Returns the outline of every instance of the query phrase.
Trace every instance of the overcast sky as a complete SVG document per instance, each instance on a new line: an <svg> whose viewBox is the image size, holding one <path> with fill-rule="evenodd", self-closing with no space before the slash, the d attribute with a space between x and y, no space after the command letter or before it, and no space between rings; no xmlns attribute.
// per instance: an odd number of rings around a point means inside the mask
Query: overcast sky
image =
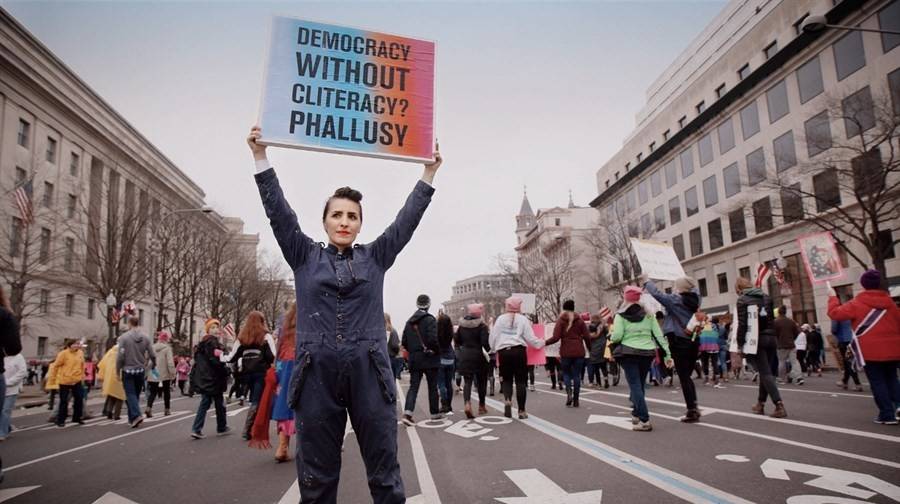
<svg viewBox="0 0 900 504"><path fill-rule="evenodd" d="M450 297L454 281L495 270L496 254L513 252L515 221L525 184L534 209L566 205L570 188L576 204L586 206L597 194L595 172L615 153L634 126L634 116L644 103L645 89L722 8L726 2L664 0L652 2L295 2L273 3L247 2L0 2L16 18L202 188L209 204L222 214L244 219L247 233L259 233L263 249L279 254L252 179L253 163L243 138L256 120L270 16L280 14L436 41L436 132L445 161L435 180L436 194L416 234L388 274L385 283L385 307L397 322L410 316L418 293L431 294L435 308ZM272 148L268 152L304 231L318 241L327 240L321 225L322 204L336 187L349 185L363 192L364 223L359 240L370 242L389 224L421 173L421 165Z"/></svg>

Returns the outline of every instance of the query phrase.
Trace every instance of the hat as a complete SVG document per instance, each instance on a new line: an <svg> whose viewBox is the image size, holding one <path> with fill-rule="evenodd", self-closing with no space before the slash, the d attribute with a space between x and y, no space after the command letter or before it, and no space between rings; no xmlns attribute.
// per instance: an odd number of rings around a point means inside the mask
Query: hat
<svg viewBox="0 0 900 504"><path fill-rule="evenodd" d="M160 342L167 342L171 339L171 334L167 331L160 331L157 335L157 340Z"/></svg>
<svg viewBox="0 0 900 504"><path fill-rule="evenodd" d="M802 326L801 324L801 329L805 331L808 331L812 329L810 325L808 324L803 324Z"/></svg>
<svg viewBox="0 0 900 504"><path fill-rule="evenodd" d="M569 299L564 301L562 306L564 311L574 311L575 309L575 304L573 300Z"/></svg>
<svg viewBox="0 0 900 504"><path fill-rule="evenodd" d="M580 318L584 321L587 322L591 320L591 316L589 312L584 312L580 314Z"/></svg>
<svg viewBox="0 0 900 504"><path fill-rule="evenodd" d="M639 301L641 297L642 293L642 289L636 286L629 285L625 287L623 295L626 302L630 303L634 303Z"/></svg>
<svg viewBox="0 0 900 504"><path fill-rule="evenodd" d="M519 313L521 310L521 306L523 302L522 298L516 297L510 297L505 300L505 308L507 312L515 313Z"/></svg>
<svg viewBox="0 0 900 504"><path fill-rule="evenodd" d="M483 304L479 303L473 303L466 306L467 315L478 318L482 316L483 312Z"/></svg>
<svg viewBox="0 0 900 504"><path fill-rule="evenodd" d="M697 282L693 278L685 276L675 280L674 285L677 292L689 292L697 287Z"/></svg>
<svg viewBox="0 0 900 504"><path fill-rule="evenodd" d="M418 308L426 310L430 307L431 301L429 295L422 294L417 297L416 306Z"/></svg>
<svg viewBox="0 0 900 504"><path fill-rule="evenodd" d="M860 279L860 283L864 289L870 290L879 288L881 284L881 273L877 270L870 269L863 273Z"/></svg>
<svg viewBox="0 0 900 504"><path fill-rule="evenodd" d="M211 318L206 321L204 326L204 330L206 334L210 334L210 330L213 325L221 325L219 320L217 319Z"/></svg>

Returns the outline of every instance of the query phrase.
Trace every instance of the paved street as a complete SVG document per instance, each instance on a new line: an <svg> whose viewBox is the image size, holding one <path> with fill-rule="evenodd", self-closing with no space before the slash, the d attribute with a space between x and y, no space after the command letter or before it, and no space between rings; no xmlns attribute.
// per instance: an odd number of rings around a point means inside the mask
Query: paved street
<svg viewBox="0 0 900 504"><path fill-rule="evenodd" d="M790 418L778 421L748 413L756 394L751 382L729 383L726 389L699 388L704 421L693 426L679 423L681 394L676 388L654 387L649 392L653 433L631 432L625 383L607 390L586 390L579 409L564 408L564 394L551 390L539 372L538 391L528 395L529 420L505 420L497 395L488 402L491 414L471 422L463 419L461 397L455 397L456 414L443 421L422 421L413 429L398 424L401 464L410 502L537 504L541 503L692 502L732 502L847 503L900 501L900 427L873 425L874 406L868 393L845 392L834 387L834 375L810 379L804 387L782 386ZM138 429L99 418L61 429L45 423L48 412L43 408L13 420L19 431L0 446L6 472L0 503L167 503L171 502L228 503L298 502L293 463L276 465L271 452L247 449L236 433L226 437L211 436L215 426L208 420L206 440L192 441L187 435L197 398L175 398L171 417L155 416ZM339 502L369 502L364 471L353 434L348 432ZM237 430L247 411L235 402L228 406L229 424ZM425 419L423 390L418 401L417 419Z"/></svg>

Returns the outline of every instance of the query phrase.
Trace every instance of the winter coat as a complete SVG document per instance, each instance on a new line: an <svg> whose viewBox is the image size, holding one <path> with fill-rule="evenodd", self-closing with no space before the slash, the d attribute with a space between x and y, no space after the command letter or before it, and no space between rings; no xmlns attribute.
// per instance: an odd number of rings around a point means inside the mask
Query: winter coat
<svg viewBox="0 0 900 504"><path fill-rule="evenodd" d="M748 308L750 305L759 307L758 318L759 340L757 346L775 350L776 346L776 341L773 323L773 317L774 311L771 299L758 288L745 289L739 297L737 302L738 324L738 329L736 337L739 349L743 349L746 339L747 332L749 328L748 321Z"/></svg>
<svg viewBox="0 0 900 504"><path fill-rule="evenodd" d="M489 341L492 353L496 353L504 349L519 346L526 346L537 349L545 347L545 340L538 338L534 333L531 321L521 314L515 313L506 313L496 318L493 326L490 331Z"/></svg>
<svg viewBox="0 0 900 504"><path fill-rule="evenodd" d="M773 323L777 344L777 348L787 350L795 348L795 340L800 333L799 325L793 320L785 316L778 316Z"/></svg>
<svg viewBox="0 0 900 504"><path fill-rule="evenodd" d="M823 350L823 339L820 331L814 329L807 334L807 352L817 352Z"/></svg>
<svg viewBox="0 0 900 504"><path fill-rule="evenodd" d="M198 345L194 355L194 365L191 375L191 388L196 392L207 395L216 395L221 394L227 389L227 378L228 374L226 364L218 357L225 349L214 335L206 335Z"/></svg>
<svg viewBox="0 0 900 504"><path fill-rule="evenodd" d="M82 350L71 350L67 348L60 351L55 361L55 369L56 379L59 385L72 385L79 384L84 378L84 354Z"/></svg>
<svg viewBox="0 0 900 504"><path fill-rule="evenodd" d="M858 338L864 361L900 361L900 309L894 303L887 292L879 289L868 289L859 293L850 301L842 305L836 296L829 297L827 315L833 320L849 320L855 333L860 329L860 325L873 309L881 309L885 310L880 319L871 328Z"/></svg>
<svg viewBox="0 0 900 504"><path fill-rule="evenodd" d="M417 310L406 323L402 336L401 344L409 353L409 370L417 370L434 369L440 367L440 350L437 335L437 325L435 317L423 310Z"/></svg>
<svg viewBox="0 0 900 504"><path fill-rule="evenodd" d="M55 362L51 362L48 367L46 378L45 389L47 391L59 390L59 383L57 378L56 367Z"/></svg>
<svg viewBox="0 0 900 504"><path fill-rule="evenodd" d="M19 325L13 313L8 310L4 307L0 305L0 352L0 373L4 372L2 357L15 355L20 353L22 349L20 337Z"/></svg>
<svg viewBox="0 0 900 504"><path fill-rule="evenodd" d="M103 382L101 391L102 395L125 401L126 396L120 376L116 371L116 360L119 346L115 345L107 352L98 364L98 377Z"/></svg>
<svg viewBox="0 0 900 504"><path fill-rule="evenodd" d="M586 351L590 349L590 335L586 324L576 314L570 313L569 316L576 317L570 327L569 323L564 314L560 316L555 325L553 336L545 342L548 345L560 340L560 357L565 358L584 358Z"/></svg>
<svg viewBox="0 0 900 504"><path fill-rule="evenodd" d="M669 346L654 315L646 313L640 304L634 303L615 315L612 332L610 338L611 343L623 345L621 351L624 356L638 356L643 355L649 357L655 356L657 348L662 348L666 358L670 358Z"/></svg>
<svg viewBox="0 0 900 504"><path fill-rule="evenodd" d="M437 318L437 335L441 359L452 359L455 357L452 345L454 334L452 321L448 316L442 315Z"/></svg>
<svg viewBox="0 0 900 504"><path fill-rule="evenodd" d="M228 362L240 363L239 369L242 374L254 374L265 373L275 361L274 340L270 345L268 334L266 340L258 345L247 345L239 344Z"/></svg>
<svg viewBox="0 0 900 504"><path fill-rule="evenodd" d="M459 322L454 340L457 350L457 369L460 375L476 375L488 370L488 365L483 352L490 352L489 329L481 317L473 317L468 315Z"/></svg>
<svg viewBox="0 0 900 504"><path fill-rule="evenodd" d="M849 321L845 320L842 321L832 320L831 327L832 335L837 339L838 343L842 343L846 344L851 342L853 334L851 325Z"/></svg>
<svg viewBox="0 0 900 504"><path fill-rule="evenodd" d="M609 332L609 327L604 324L598 327L593 325L589 327L589 332L597 335L590 339L589 362L593 364L599 364L605 362L604 354L608 340ZM593 327L593 331L590 330Z"/></svg>
<svg viewBox="0 0 900 504"><path fill-rule="evenodd" d="M400 341L399 336L396 330L392 328L388 334L386 330L386 333L389 357L393 359L399 357L400 353Z"/></svg>
<svg viewBox="0 0 900 504"><path fill-rule="evenodd" d="M177 380L181 381L183 380L187 380L191 369L191 366L187 359L182 359L176 367Z"/></svg>
<svg viewBox="0 0 900 504"><path fill-rule="evenodd" d="M27 375L27 363L21 353L11 356L7 356L3 358L4 362L4 376L6 384L6 396L18 395L21 389L23 382Z"/></svg>
<svg viewBox="0 0 900 504"><path fill-rule="evenodd" d="M662 330L665 335L672 335L686 339L691 339L683 332L687 325L700 306L701 302L699 290L695 289L689 292L668 294L659 290L652 281L648 281L644 286L645 290L665 308L666 314L663 324Z"/></svg>
<svg viewBox="0 0 900 504"><path fill-rule="evenodd" d="M175 380L176 374L174 359L172 349L168 343L158 342L153 345L153 350L156 356L156 367L152 370L148 370L147 375L147 380L154 382L161 382L169 380Z"/></svg>

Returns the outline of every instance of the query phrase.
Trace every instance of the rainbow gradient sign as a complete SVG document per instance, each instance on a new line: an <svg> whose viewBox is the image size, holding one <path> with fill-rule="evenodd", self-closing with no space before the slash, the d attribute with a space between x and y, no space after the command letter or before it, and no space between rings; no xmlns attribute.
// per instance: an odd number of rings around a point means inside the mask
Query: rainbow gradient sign
<svg viewBox="0 0 900 504"><path fill-rule="evenodd" d="M261 102L259 122L262 129L262 144L417 162L433 160L434 134L434 69L435 47L433 42L285 17L273 17L271 35Z"/></svg>

